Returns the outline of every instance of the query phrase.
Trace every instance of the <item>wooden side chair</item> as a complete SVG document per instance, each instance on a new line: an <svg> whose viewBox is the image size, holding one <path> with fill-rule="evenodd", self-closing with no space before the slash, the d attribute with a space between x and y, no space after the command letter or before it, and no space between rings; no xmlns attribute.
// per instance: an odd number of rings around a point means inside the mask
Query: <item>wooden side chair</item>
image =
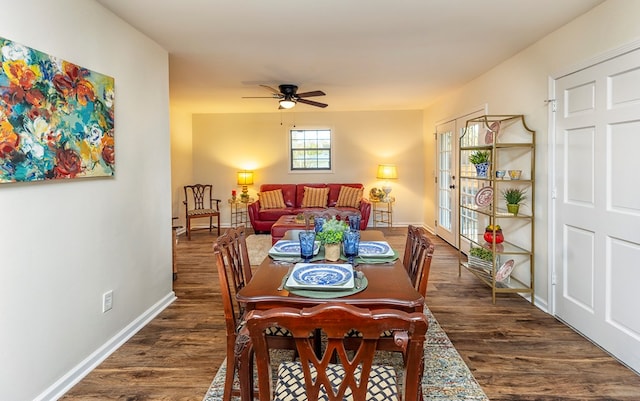
<svg viewBox="0 0 640 401"><path fill-rule="evenodd" d="M226 373L223 401L229 401L232 395L240 395L244 401L249 395L249 390L245 389L238 390L233 388L233 382L234 376L237 371L247 375L251 374L252 370L250 366L241 366L241 360L249 360L247 356L236 356L234 349L236 343L238 330L242 326L244 319L244 308L238 301L234 302L235 294L251 280L252 274L246 243L245 230L242 226L228 229L222 236L218 237L213 247L220 284L221 294L225 320L226 332ZM295 349L293 339L287 331L275 326L270 329L270 343L274 348Z"/></svg>
<svg viewBox="0 0 640 401"><path fill-rule="evenodd" d="M375 400L393 400L414 401L421 400L421 381L423 370L423 346L428 325L425 315L417 312L411 313L391 309L373 310L359 308L345 303L330 302L306 309L276 308L265 311L257 310L249 312L240 336L249 336L255 354L258 376L259 401L307 400L314 401L320 399L330 401L352 400L356 401ZM265 329L276 324L285 327L293 334L300 361L281 363L277 370L277 382L273 388L269 348ZM395 369L388 366L377 366L373 364L375 352L383 331L392 331L394 338L403 351L403 382L399 385ZM362 333L357 350L351 353L345 342L345 333L353 329ZM316 355L313 338L309 335L319 328L327 338L321 356Z"/></svg>
<svg viewBox="0 0 640 401"><path fill-rule="evenodd" d="M191 228L191 220L198 218L209 218L209 223L208 228L210 233L213 226L216 227L218 237L220 234L220 213L219 209L220 199L212 198L212 185L208 184L196 184L184 186L185 201L184 199L187 238L191 240L191 233L194 229ZM216 218L216 225L213 224L213 218Z"/></svg>

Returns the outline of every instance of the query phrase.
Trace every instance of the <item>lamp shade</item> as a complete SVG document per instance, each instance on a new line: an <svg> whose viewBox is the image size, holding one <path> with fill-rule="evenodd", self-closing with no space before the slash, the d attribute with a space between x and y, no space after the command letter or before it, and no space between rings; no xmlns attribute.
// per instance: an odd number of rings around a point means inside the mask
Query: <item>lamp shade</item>
<svg viewBox="0 0 640 401"><path fill-rule="evenodd" d="M254 181L253 175L253 171L241 171L237 173L237 184L240 185L253 185L253 179Z"/></svg>
<svg viewBox="0 0 640 401"><path fill-rule="evenodd" d="M379 179L396 179L398 178L396 165L390 164L380 164L379 166L378 164L377 177Z"/></svg>

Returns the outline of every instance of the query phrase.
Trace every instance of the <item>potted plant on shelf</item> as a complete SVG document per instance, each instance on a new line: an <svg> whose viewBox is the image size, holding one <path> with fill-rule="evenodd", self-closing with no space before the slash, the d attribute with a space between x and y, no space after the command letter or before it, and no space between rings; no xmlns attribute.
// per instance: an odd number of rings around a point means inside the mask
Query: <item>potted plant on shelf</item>
<svg viewBox="0 0 640 401"><path fill-rule="evenodd" d="M343 239L344 233L348 228L346 221L338 220L334 217L324 222L321 231L317 233L317 239L319 239L324 246L325 258L330 261L337 261L340 257L341 243Z"/></svg>
<svg viewBox="0 0 640 401"><path fill-rule="evenodd" d="M526 199L526 189L515 188L511 188L505 189L502 193L503 197L506 201L507 207L508 212L516 216L518 215L519 209L520 204Z"/></svg>
<svg viewBox="0 0 640 401"><path fill-rule="evenodd" d="M475 268L479 268L490 271L492 270L493 258L493 253L491 250L479 247L475 247L470 249L468 259L468 263L469 267Z"/></svg>
<svg viewBox="0 0 640 401"><path fill-rule="evenodd" d="M488 151L477 150L472 152L469 156L469 162L475 165L476 171L478 177L487 177L487 173L489 169L489 164L490 152Z"/></svg>

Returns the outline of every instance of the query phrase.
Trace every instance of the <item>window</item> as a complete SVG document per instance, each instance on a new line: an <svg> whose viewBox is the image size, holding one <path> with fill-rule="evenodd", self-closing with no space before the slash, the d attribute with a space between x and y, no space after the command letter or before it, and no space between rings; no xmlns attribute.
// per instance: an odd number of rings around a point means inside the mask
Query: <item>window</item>
<svg viewBox="0 0 640 401"><path fill-rule="evenodd" d="M319 170L326 171L331 170L331 130L327 129L320 129L316 130L306 129L292 129L290 132L290 147L291 151L290 164L291 171L312 170Z"/></svg>

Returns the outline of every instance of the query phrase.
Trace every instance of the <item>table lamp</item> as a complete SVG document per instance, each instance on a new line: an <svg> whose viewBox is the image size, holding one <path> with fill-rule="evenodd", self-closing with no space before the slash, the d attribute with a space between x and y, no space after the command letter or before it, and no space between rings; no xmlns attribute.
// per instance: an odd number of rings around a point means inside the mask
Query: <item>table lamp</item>
<svg viewBox="0 0 640 401"><path fill-rule="evenodd" d="M397 173L397 169L396 165L390 164L379 164L377 172L377 178L380 179L385 180L383 184L382 189L385 193L384 202L389 202L390 198L389 195L392 189L390 182L388 180L394 179L398 179Z"/></svg>
<svg viewBox="0 0 640 401"><path fill-rule="evenodd" d="M242 192L240 196L241 202L248 202L249 200L248 190L247 185L253 185L253 171L241 171L237 173L237 184L242 186Z"/></svg>

